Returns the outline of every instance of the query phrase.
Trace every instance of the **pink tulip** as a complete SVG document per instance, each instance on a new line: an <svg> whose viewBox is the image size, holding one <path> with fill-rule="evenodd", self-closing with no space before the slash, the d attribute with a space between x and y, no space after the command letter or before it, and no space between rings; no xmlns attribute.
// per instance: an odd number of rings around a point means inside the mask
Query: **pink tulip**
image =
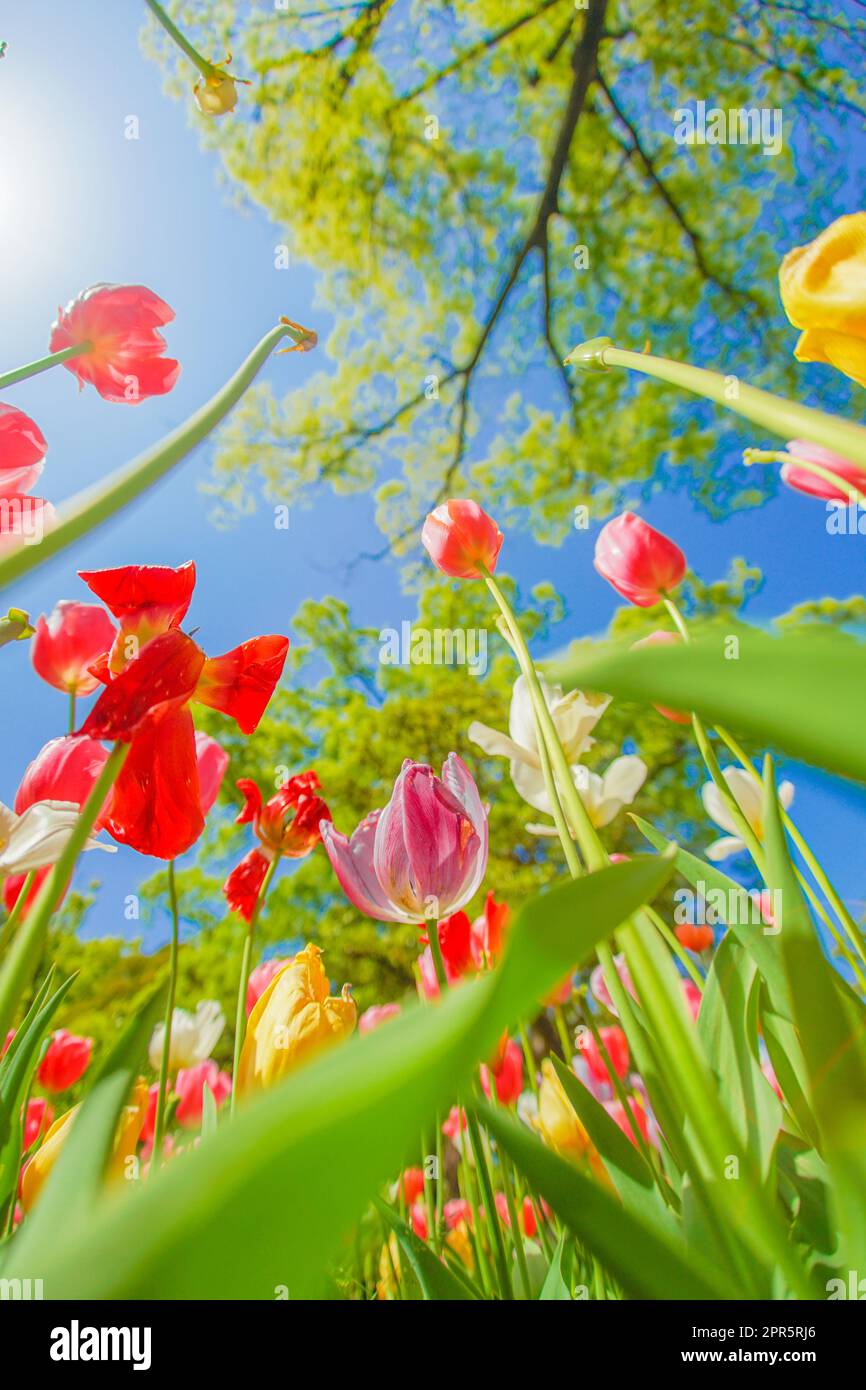
<svg viewBox="0 0 866 1390"><path fill-rule="evenodd" d="M206 1085L211 1092L218 1108L231 1094L231 1078L219 1069L218 1064L212 1059L208 1059L192 1067L179 1070L175 1082L175 1091L180 1098L175 1113L178 1123L188 1129L197 1129L201 1126L204 1089Z"/></svg>
<svg viewBox="0 0 866 1390"><path fill-rule="evenodd" d="M822 446L803 440L791 440L786 447L790 454L820 466L838 476L858 491L866 493L866 472L862 467ZM851 494L829 481L794 463L784 463L781 470L782 481L789 487L806 495L832 501L847 503L851 500Z"/></svg>
<svg viewBox="0 0 866 1390"><path fill-rule="evenodd" d="M15 407L0 403L0 491L6 495L19 495L29 492L41 474L47 446L41 431L32 419Z"/></svg>
<svg viewBox="0 0 866 1390"><path fill-rule="evenodd" d="M378 1006L371 1006L361 1015L358 1021L358 1033L363 1035L374 1031L384 1023L400 1015L401 1007L398 1003L393 1002Z"/></svg>
<svg viewBox="0 0 866 1390"><path fill-rule="evenodd" d="M468 1226L472 1226L472 1209L470 1204L466 1199L455 1198L443 1203L443 1216L446 1227L450 1232L463 1222Z"/></svg>
<svg viewBox="0 0 866 1390"><path fill-rule="evenodd" d="M618 1026L600 1027L599 1034L616 1073L622 1079L627 1075L629 1067L629 1049L625 1034ZM587 1030L580 1034L580 1054L585 1060L593 1080L598 1083L612 1084L606 1061L593 1035Z"/></svg>
<svg viewBox="0 0 866 1390"><path fill-rule="evenodd" d="M109 755L100 742L85 735L66 735L51 740L44 746L26 768L14 800L14 810L19 816L37 801L52 800L70 802L81 807L87 799ZM107 815L110 803L108 798L96 822L96 828L100 829Z"/></svg>
<svg viewBox="0 0 866 1390"><path fill-rule="evenodd" d="M467 1124L466 1111L454 1105L449 1112L448 1117L442 1125L442 1131L445 1136L455 1142L459 1135L466 1130Z"/></svg>
<svg viewBox="0 0 866 1390"><path fill-rule="evenodd" d="M90 696L100 685L100 680L90 672L90 668L109 652L116 637L116 628L105 609L98 605L69 600L59 600L48 618L39 616L31 646L31 660L38 676L57 689L78 696Z"/></svg>
<svg viewBox="0 0 866 1390"><path fill-rule="evenodd" d="M195 733L195 745L199 782L199 793L202 816L206 817L217 799L223 778L229 763L229 756L216 740L201 731Z"/></svg>
<svg viewBox="0 0 866 1390"><path fill-rule="evenodd" d="M44 1136L53 1122L54 1111L46 1099L41 1097L34 1097L29 1100L24 1121L24 1127L22 1145L22 1152L26 1152L36 1141L40 1135Z"/></svg>
<svg viewBox="0 0 866 1390"><path fill-rule="evenodd" d="M37 1073L39 1082L45 1089L54 1092L64 1091L76 1083L84 1073L89 1065L93 1046L93 1039L74 1035L65 1030L58 1030L53 1035Z"/></svg>
<svg viewBox="0 0 866 1390"><path fill-rule="evenodd" d="M686 560L682 551L668 538L633 513L626 511L605 525L597 538L594 563L599 574L608 581L621 596L637 606L651 607L680 583L686 571Z"/></svg>
<svg viewBox="0 0 866 1390"><path fill-rule="evenodd" d="M411 1225L414 1232L417 1237L422 1240L427 1240L428 1236L428 1227L427 1212L425 1207L420 1201L414 1203L409 1212Z"/></svg>
<svg viewBox="0 0 866 1390"><path fill-rule="evenodd" d="M682 982L683 993L686 1004L694 1022L697 1022L698 1015L701 1007L702 995L700 991L693 981L685 979Z"/></svg>
<svg viewBox="0 0 866 1390"><path fill-rule="evenodd" d="M324 820L321 825L322 838L337 877L350 901L363 913L379 921L413 923L445 917L462 907L476 893L486 870L488 850L487 814L471 775L459 756L449 754L439 779L429 766L406 760L385 809L368 814L349 839Z"/></svg>
<svg viewBox="0 0 866 1390"><path fill-rule="evenodd" d="M463 499L450 499L428 514L422 530L421 540L436 567L451 577L470 579L482 579L484 570L493 574L504 537L495 522L475 501Z"/></svg>
<svg viewBox="0 0 866 1390"><path fill-rule="evenodd" d="M515 1104L523 1090L523 1075L524 1059L521 1047L513 1040L509 1039L506 1044L500 1064L492 1073L495 1081L496 1093L500 1103L506 1105ZM485 1062L480 1069L482 1089L489 1100L491 1094L491 1069Z"/></svg>
<svg viewBox="0 0 866 1390"><path fill-rule="evenodd" d="M246 1000L246 1013L248 1018L261 995L278 972L286 965L290 963L290 958L271 958L264 961L251 972L248 981Z"/></svg>
<svg viewBox="0 0 866 1390"><path fill-rule="evenodd" d="M619 1016L610 996L601 966L597 966L591 973L590 985L593 995L615 1016ZM614 959L619 977L623 985L636 1001L637 997L623 954L618 954Z"/></svg>
<svg viewBox="0 0 866 1390"><path fill-rule="evenodd" d="M610 1116L630 1141L637 1147L637 1142L630 1123L626 1117L625 1109L621 1102L617 1100L603 1102L604 1107ZM633 1097L629 1097L628 1102L631 1113L642 1137L647 1143L651 1142L648 1116L642 1105Z"/></svg>

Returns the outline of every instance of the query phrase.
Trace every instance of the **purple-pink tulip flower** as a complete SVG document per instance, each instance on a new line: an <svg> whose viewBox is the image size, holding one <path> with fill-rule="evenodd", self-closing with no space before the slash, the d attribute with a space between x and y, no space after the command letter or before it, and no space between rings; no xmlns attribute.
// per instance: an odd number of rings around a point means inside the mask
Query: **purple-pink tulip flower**
<svg viewBox="0 0 866 1390"><path fill-rule="evenodd" d="M379 921L410 923L442 918L458 910L474 896L484 877L488 855L487 813L471 774L457 754L450 754L443 765L441 779L427 765L405 760L387 806L366 816L349 839L324 820L320 827L324 844L340 884L353 904L363 913Z"/></svg>

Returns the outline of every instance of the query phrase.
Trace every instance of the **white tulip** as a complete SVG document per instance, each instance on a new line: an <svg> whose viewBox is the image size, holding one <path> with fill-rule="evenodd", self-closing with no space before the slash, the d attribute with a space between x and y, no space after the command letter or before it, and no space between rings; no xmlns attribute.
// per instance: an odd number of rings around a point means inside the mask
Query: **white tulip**
<svg viewBox="0 0 866 1390"><path fill-rule="evenodd" d="M19 815L0 802L0 876L22 874L56 863L62 854L79 819L80 809L74 802L45 800L36 802ZM84 846L85 850L98 849L108 852L116 852L116 847L89 836Z"/></svg>
<svg viewBox="0 0 866 1390"><path fill-rule="evenodd" d="M705 811L715 824L729 833L713 842L706 851L708 859L717 862L745 848L730 810L718 788L710 781L703 785L701 795ZM746 771L737 767L731 766L723 770L723 776L746 820L759 840L763 838L762 811L762 785ZM778 800L785 810L792 804L795 792L794 785L789 781L784 781L778 785Z"/></svg>
<svg viewBox="0 0 866 1390"><path fill-rule="evenodd" d="M169 1060L169 1071L174 1072L182 1068L189 1068L209 1058L224 1031L226 1020L220 1003L214 999L199 1002L194 1015L179 1007L173 1011ZM154 1029L149 1046L149 1060L154 1070L159 1071L163 1052L164 1024L160 1024Z"/></svg>

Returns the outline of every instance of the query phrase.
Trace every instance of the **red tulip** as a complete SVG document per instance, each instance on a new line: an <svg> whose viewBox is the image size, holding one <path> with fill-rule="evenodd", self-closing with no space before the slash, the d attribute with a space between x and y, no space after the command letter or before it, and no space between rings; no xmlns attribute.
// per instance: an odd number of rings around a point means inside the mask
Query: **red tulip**
<svg viewBox="0 0 866 1390"><path fill-rule="evenodd" d="M537 1230L537 1221L532 1200L526 1195L519 1211L520 1223L523 1229L523 1233L529 1238L533 1238ZM511 1219L506 1196L504 1192L497 1192L494 1199L498 1215L503 1224L509 1229L511 1228Z"/></svg>
<svg viewBox="0 0 866 1390"><path fill-rule="evenodd" d="M65 1030L57 1030L53 1035L37 1073L39 1082L47 1091L58 1092L66 1090L79 1080L89 1066L94 1039L74 1035Z"/></svg>
<svg viewBox="0 0 866 1390"><path fill-rule="evenodd" d="M421 1167L411 1167L404 1170L397 1184L397 1197L402 1192L407 1206L412 1206L424 1191L424 1175Z"/></svg>
<svg viewBox="0 0 866 1390"><path fill-rule="evenodd" d="M288 647L287 638L272 636L255 638L221 657L210 658L177 626L187 610L195 580L195 569L191 563L178 568L137 566L83 573L82 577L120 622L120 631L102 673L106 688L80 731L96 738L131 743L130 751L116 783L106 827L115 839L149 855L169 860L187 851L198 837L204 826L193 723L188 704L195 700L231 716L246 735L255 731L282 671Z"/></svg>
<svg viewBox="0 0 866 1390"><path fill-rule="evenodd" d="M510 911L506 903L496 903L492 891L487 894L483 914L473 921L471 931L470 946L473 962L478 970L493 967L502 947Z"/></svg>
<svg viewBox="0 0 866 1390"><path fill-rule="evenodd" d="M471 949L471 923L465 912L460 910L440 920L438 924L438 936L448 984L454 984L473 969ZM419 958L421 989L427 998L436 998L440 992L431 948L428 944ZM424 942L429 939L424 935Z"/></svg>
<svg viewBox="0 0 866 1390"><path fill-rule="evenodd" d="M522 1049L514 1040L509 1039L506 1044L500 1064L492 1069L498 1099L501 1104L510 1105L516 1103L523 1089L523 1069L524 1061ZM486 1064L482 1064L480 1069L482 1089L489 1100L491 1094L491 1068Z"/></svg>
<svg viewBox="0 0 866 1390"><path fill-rule="evenodd" d="M269 864L276 854L290 858L305 858L321 839L321 824L332 819L327 804L315 794L320 786L316 772L308 771L288 779L264 805L261 792L252 779L241 779L237 784L246 799L235 823L251 823L263 849L249 851L228 877L222 888L231 909L250 922Z"/></svg>
<svg viewBox="0 0 866 1390"><path fill-rule="evenodd" d="M274 977L284 966L290 963L291 958L270 958L259 965L249 974L245 1008L248 1018L261 995Z"/></svg>
<svg viewBox="0 0 866 1390"><path fill-rule="evenodd" d="M619 594L633 604L643 607L652 606L681 582L686 570L686 558L676 544L633 513L626 511L605 525L597 538L594 564L599 574L610 583Z"/></svg>
<svg viewBox="0 0 866 1390"><path fill-rule="evenodd" d="M679 634L665 630L657 630L632 644L632 651L648 646L677 644L682 640ZM655 709L671 722L682 724L691 724L690 714L673 710L662 706L654 705Z"/></svg>
<svg viewBox="0 0 866 1390"><path fill-rule="evenodd" d="M201 731L195 733L195 746L199 785L200 804L202 816L206 818L218 797L223 778L229 763L229 756L216 740Z"/></svg>
<svg viewBox="0 0 866 1390"><path fill-rule="evenodd" d="M28 1103L24 1123L22 1146L22 1152L26 1152L36 1142L40 1135L44 1136L53 1122L54 1110L44 1097L32 1097Z"/></svg>
<svg viewBox="0 0 866 1390"><path fill-rule="evenodd" d="M387 1021L400 1015L401 1007L398 1003L393 1002L378 1006L371 1006L361 1015L358 1021L358 1033L363 1035L373 1031Z"/></svg>
<svg viewBox="0 0 866 1390"><path fill-rule="evenodd" d="M52 800L70 802L82 807L87 799L108 757L108 753L97 740L84 735L65 735L49 741L28 765L24 773L14 800L14 809L18 816L38 801ZM110 796L95 823L95 829L103 828L110 803Z"/></svg>
<svg viewBox="0 0 866 1390"><path fill-rule="evenodd" d="M0 493L8 496L24 494L29 492L41 474L47 446L44 437L36 423L22 411L12 406L0 402Z"/></svg>
<svg viewBox="0 0 866 1390"><path fill-rule="evenodd" d="M231 1093L231 1078L219 1069L218 1064L212 1059L208 1059L192 1067L179 1070L175 1082L175 1090L179 1098L175 1116L179 1124L188 1129L197 1129L201 1126L203 1107L203 1097L205 1086L210 1090L218 1108Z"/></svg>
<svg viewBox="0 0 866 1390"><path fill-rule="evenodd" d="M787 446L788 453L820 466L841 478L859 492L866 492L866 472L862 467L822 446L803 440L791 440ZM794 463L784 463L781 470L781 478L789 487L806 495L831 501L850 502L851 493L842 489L831 482Z"/></svg>
<svg viewBox="0 0 866 1390"><path fill-rule="evenodd" d="M693 981L685 979L682 982L683 993L686 1005L692 1017L693 1021L697 1022L702 1000L702 995L700 991Z"/></svg>
<svg viewBox="0 0 866 1390"><path fill-rule="evenodd" d="M479 565L490 573L494 573L503 537L496 524L474 501L462 499L450 499L428 515L423 526L421 539L435 565L453 578L476 579L483 577Z"/></svg>
<svg viewBox="0 0 866 1390"><path fill-rule="evenodd" d="M90 668L108 653L115 639L117 629L102 606L61 599L47 619L43 614L38 620L31 646L31 661L38 675L56 689L78 696L88 696L101 685L98 677L90 674Z"/></svg>
<svg viewBox="0 0 866 1390"><path fill-rule="evenodd" d="M630 1124L626 1116L625 1108L620 1101L615 1100L602 1103L607 1112L630 1141L637 1146L637 1142ZM647 1143L651 1142L650 1137L648 1117L642 1105L633 1097L628 1097L629 1108L640 1133Z"/></svg>
<svg viewBox="0 0 866 1390"><path fill-rule="evenodd" d="M598 1028L600 1037L616 1073L621 1079L625 1077L629 1068L629 1049L625 1034L622 1029L616 1026ZM597 1083L613 1084L604 1056L593 1035L587 1030L580 1034L580 1054L586 1061L590 1074Z"/></svg>
<svg viewBox="0 0 866 1390"><path fill-rule="evenodd" d="M681 924L675 927L675 935L680 944L686 949L695 953L699 953L710 948L714 941L714 930L708 925Z"/></svg>
<svg viewBox="0 0 866 1390"><path fill-rule="evenodd" d="M428 1237L428 1225L427 1212L425 1206L420 1202L415 1202L410 1209L410 1220L413 1231L418 1238L426 1241Z"/></svg>
<svg viewBox="0 0 866 1390"><path fill-rule="evenodd" d="M3 901L6 912L10 914L16 904L28 876L27 874L21 873L7 876L3 882ZM42 886L51 871L52 866L45 866L35 872L32 884L23 907L21 916L23 920L35 901Z"/></svg>
<svg viewBox="0 0 866 1390"><path fill-rule="evenodd" d="M70 347L87 344L87 350L62 364L78 378L80 388L89 381L105 400L122 403L137 403L146 398L170 392L179 377L180 365L176 360L163 357L165 342L158 329L174 319L174 311L154 293L142 286L130 285L96 284L81 293L58 312L58 319L52 327L49 345L51 353Z"/></svg>

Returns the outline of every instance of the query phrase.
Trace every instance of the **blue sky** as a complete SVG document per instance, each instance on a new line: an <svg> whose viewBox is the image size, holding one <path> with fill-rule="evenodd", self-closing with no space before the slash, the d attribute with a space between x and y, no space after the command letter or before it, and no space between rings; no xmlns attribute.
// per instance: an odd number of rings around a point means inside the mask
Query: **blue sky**
<svg viewBox="0 0 866 1390"><path fill-rule="evenodd" d="M169 396L134 407L107 404L61 368L5 392L3 398L34 416L50 445L41 491L56 503L97 480L178 424L218 388L262 334L283 312L326 333L329 320L313 305L314 277L302 267L274 271L274 248L283 238L262 213L238 211L218 184L218 157L202 154L183 107L162 95L160 71L141 57L137 40L145 8L136 1L28 0L1 20L9 51L0 64L0 262L3 272L0 366L8 367L42 354L56 307L94 281L142 282L171 303L178 318L167 330L169 352L184 364L179 384ZM290 632L290 620L302 598L334 593L349 600L358 624L385 628L412 616L411 599L399 596L392 564L363 564L350 577L331 559L381 547L370 497L318 495L310 511L293 515L289 532L276 531L266 508L224 532L209 523L210 501L198 489L210 470L207 444L144 501L2 597L39 614L60 598L88 598L75 570L136 562L175 564L195 558L199 579L189 619L206 651L217 653L260 631ZM764 507L713 523L680 493L657 496L643 511L648 519L682 543L694 568L707 579L721 576L734 555L761 564L767 579L746 614L761 621L813 596L847 596L862 589L863 539L826 535L823 507L784 490ZM865 893L857 853L866 822L863 791L791 765L784 770L797 784L796 819L846 894L857 905ZM556 631L556 643L604 627L617 602L592 569L592 533L576 532L557 550L536 546L528 533L508 538L506 566L525 586L549 578L567 597L571 617ZM5 737L0 743L0 798L10 803L27 761L64 726L65 699L32 675L25 643L3 651ZM88 922L88 933L126 933L122 900L154 866L123 849L112 859L87 857L81 882L98 874L105 885ZM281 393L322 364L320 355L277 357L265 369ZM820 392L823 369L809 369L802 379ZM126 118L138 117L139 139L125 139ZM832 718L831 691L815 719Z"/></svg>

